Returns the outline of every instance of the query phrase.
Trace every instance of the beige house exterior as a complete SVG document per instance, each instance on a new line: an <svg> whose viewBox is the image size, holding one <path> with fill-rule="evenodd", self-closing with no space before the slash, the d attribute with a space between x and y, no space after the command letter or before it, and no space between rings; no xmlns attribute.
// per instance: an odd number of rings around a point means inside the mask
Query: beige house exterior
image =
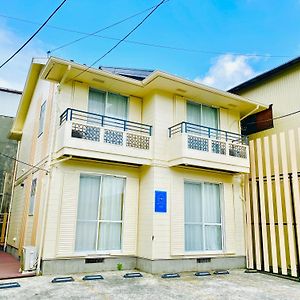
<svg viewBox="0 0 300 300"><path fill-rule="evenodd" d="M20 256L24 246L35 246L38 251L38 269L45 274L114 270L120 262L125 269L137 268L144 271L156 273L245 267L245 241L244 198L242 174L249 173L249 152L246 138L240 135L240 120L254 111L264 110L266 106L250 100L159 71L108 68L90 69L74 62L52 57L45 61L33 59L16 118L11 131L11 138L20 141L19 160L30 163L34 168L18 163L7 244L10 251Z"/></svg>
<svg viewBox="0 0 300 300"><path fill-rule="evenodd" d="M248 267L287 276L300 277L300 199L299 188L300 166L300 121L299 117L300 105L299 97L300 85L300 58L298 57L237 86L228 91L250 99L254 99L266 105L272 105L273 115L273 128L259 132L250 135L250 155L251 167L250 180L245 183L246 188L247 214Z"/></svg>

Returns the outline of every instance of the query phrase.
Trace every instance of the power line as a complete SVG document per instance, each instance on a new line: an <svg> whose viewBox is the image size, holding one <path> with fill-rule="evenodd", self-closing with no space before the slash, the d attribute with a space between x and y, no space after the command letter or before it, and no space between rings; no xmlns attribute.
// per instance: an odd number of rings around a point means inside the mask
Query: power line
<svg viewBox="0 0 300 300"><path fill-rule="evenodd" d="M47 175L49 172L48 170L38 167L35 165L33 165L18 159L12 156L10 156L6 154L0 152L0 156L1 155L5 157L13 160L19 163L26 165L30 167L32 167L32 169L35 169L40 170L46 172Z"/></svg>
<svg viewBox="0 0 300 300"><path fill-rule="evenodd" d="M161 2L154 7L146 17L144 17L142 21L141 21L132 29L119 41L112 47L107 51L98 59L95 61L85 69L78 74L72 78L68 80L68 81L72 80L76 78L87 71L93 66L105 57L116 48L129 36L136 30L153 14L166 0L162 0Z"/></svg>
<svg viewBox="0 0 300 300"><path fill-rule="evenodd" d="M215 51L198 49L194 49L179 47L160 44L149 43L145 42L130 40L125 40L124 43L134 44L144 46L166 49L185 52L198 53L210 55L210 54L215 55L222 55L230 53L231 55L238 56L254 57L275 58L290 58L294 56L290 55L280 55L258 54L250 54L231 51L224 52L220 51ZM97 34L84 32L52 25L46 25L46 27L61 31L79 34L88 37L94 36L103 39L111 40L120 41L121 39L115 37L99 35ZM40 25L40 23L24 19L3 15L0 14L0 17L37 25ZM59 50L60 49L54 48L51 52ZM66 43L64 47L68 46ZM74 42L75 44L75 39Z"/></svg>
<svg viewBox="0 0 300 300"><path fill-rule="evenodd" d="M21 47L12 55L3 63L1 64L0 69L5 65L13 58L29 43L39 32L47 23L54 15L63 5L67 0L64 0L52 13L46 20L38 29Z"/></svg>
<svg viewBox="0 0 300 300"><path fill-rule="evenodd" d="M64 44L58 47L48 51L48 54L52 53L56 51L71 45L89 37L94 36L98 33L106 30L122 23L129 20L146 12L154 8L155 8L155 5L144 10L134 14L121 20L110 25L97 30L80 38L74 40L70 42ZM169 1L171 0L166 0L166 2Z"/></svg>

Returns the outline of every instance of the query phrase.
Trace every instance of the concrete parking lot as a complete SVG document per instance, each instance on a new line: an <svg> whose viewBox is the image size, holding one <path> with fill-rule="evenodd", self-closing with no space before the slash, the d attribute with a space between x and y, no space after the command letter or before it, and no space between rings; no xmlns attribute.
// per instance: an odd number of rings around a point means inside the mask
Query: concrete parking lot
<svg viewBox="0 0 300 300"><path fill-rule="evenodd" d="M87 274L80 274L72 275L75 281L66 283L50 283L54 276L44 276L28 278L24 278L16 280L22 287L7 289L0 289L0 299L157 299L204 299L208 300L219 299L225 300L246 299L253 299L300 300L300 282L292 281L272 276L257 273L251 274L246 274L241 270L234 270L228 275L213 275L205 277L197 277L192 273L182 273L180 278L172 279L163 279L158 275L154 275L142 273L144 277L127 279L122 278L126 271L110 272L101 272L105 280L89 281L83 281L82 277ZM2 280L0 283L15 281L13 280Z"/></svg>

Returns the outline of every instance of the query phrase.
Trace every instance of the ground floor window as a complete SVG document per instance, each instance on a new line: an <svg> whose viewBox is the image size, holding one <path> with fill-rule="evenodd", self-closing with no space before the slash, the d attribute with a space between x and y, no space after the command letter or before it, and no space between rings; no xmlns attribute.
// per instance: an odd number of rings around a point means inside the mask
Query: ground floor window
<svg viewBox="0 0 300 300"><path fill-rule="evenodd" d="M203 182L199 183L185 182L184 187L184 206L185 210L184 214L185 222L185 251L199 251L218 250L222 250L222 232L221 209L221 204L220 195L221 185L212 183Z"/></svg>
<svg viewBox="0 0 300 300"><path fill-rule="evenodd" d="M75 251L96 251L117 250L121 250L123 203L125 182L124 178L112 176L103 176L87 175L81 174L80 179L78 206L76 236Z"/></svg>

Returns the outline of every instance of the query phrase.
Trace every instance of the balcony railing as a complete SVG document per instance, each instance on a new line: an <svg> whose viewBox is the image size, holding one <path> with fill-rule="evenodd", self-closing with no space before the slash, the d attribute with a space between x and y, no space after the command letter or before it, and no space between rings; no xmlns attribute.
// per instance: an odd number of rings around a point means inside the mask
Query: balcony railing
<svg viewBox="0 0 300 300"><path fill-rule="evenodd" d="M75 109L68 108L60 115L60 125L70 120L72 124L71 137L76 138L105 143L106 144L112 144L139 149L149 150L150 146L150 139L152 132L152 126L144 124L107 116L87 112Z"/></svg>
<svg viewBox="0 0 300 300"><path fill-rule="evenodd" d="M169 128L169 137L182 133L187 134L187 148L197 150L219 154L233 156L231 157L247 158L248 146L248 140L247 136L245 136L227 131L212 128L200 125L190 123L186 122L181 122Z"/></svg>

